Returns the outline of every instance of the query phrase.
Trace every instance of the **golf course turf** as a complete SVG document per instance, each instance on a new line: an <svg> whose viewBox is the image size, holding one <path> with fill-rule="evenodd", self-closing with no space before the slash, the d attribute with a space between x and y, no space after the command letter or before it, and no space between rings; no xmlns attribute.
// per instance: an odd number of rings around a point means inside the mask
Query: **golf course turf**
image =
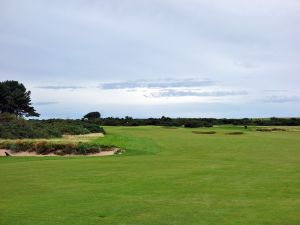
<svg viewBox="0 0 300 225"><path fill-rule="evenodd" d="M228 126L191 129L186 128L166 129L161 127L145 126L143 127L104 127L107 133L105 137L100 137L92 141L120 147L125 150L124 154L104 157L54 157L0 157L0 224L7 225L63 224L82 225L100 224L157 225L261 225L300 225L300 127L286 128L286 131L261 132L251 128ZM242 132L242 135L225 135L233 132ZM204 134L213 130L213 134Z"/></svg>

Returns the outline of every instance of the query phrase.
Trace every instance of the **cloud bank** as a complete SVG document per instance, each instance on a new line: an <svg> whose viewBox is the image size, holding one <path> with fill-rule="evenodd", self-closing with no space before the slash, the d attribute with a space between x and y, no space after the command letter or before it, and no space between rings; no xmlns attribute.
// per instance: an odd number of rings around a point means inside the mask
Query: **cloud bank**
<svg viewBox="0 0 300 225"><path fill-rule="evenodd" d="M17 80L24 83L32 92L33 102L61 102L41 107L42 115L73 116L81 117L81 110L105 111L106 106L114 116L126 112L139 116L149 115L147 110L154 109L153 116L167 112L170 104L178 115L192 115L199 116L199 110L204 115L232 115L244 117L250 115L272 116L300 114L299 100L300 94L300 41L300 0L254 0L250 1L230 0L170 0L166 1L148 0L73 1L43 0L0 0L0 80ZM207 107L207 113L192 105L217 104ZM223 104L229 105L234 104L233 110L225 109ZM287 90L285 91L265 91L263 90Z"/></svg>

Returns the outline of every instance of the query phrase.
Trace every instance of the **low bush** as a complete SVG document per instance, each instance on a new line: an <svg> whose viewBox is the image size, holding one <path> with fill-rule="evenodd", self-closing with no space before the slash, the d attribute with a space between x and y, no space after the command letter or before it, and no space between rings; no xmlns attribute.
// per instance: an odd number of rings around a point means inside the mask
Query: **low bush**
<svg viewBox="0 0 300 225"><path fill-rule="evenodd" d="M53 120L26 120L22 118L9 114L5 113L0 114L0 138L7 139L12 139L35 138L53 138L62 137L63 134L69 134L73 135L93 133L105 133L104 129L97 124L91 122L79 120L61 120L57 119Z"/></svg>
<svg viewBox="0 0 300 225"><path fill-rule="evenodd" d="M83 123L83 127L87 129L89 132L90 133L101 133L105 134L105 133L104 129L97 124L89 123Z"/></svg>
<svg viewBox="0 0 300 225"><path fill-rule="evenodd" d="M45 154L48 150L50 146L49 145L47 141L39 141L35 143L34 144L34 150L39 154Z"/></svg>
<svg viewBox="0 0 300 225"><path fill-rule="evenodd" d="M95 153L99 153L101 150L101 145L92 143L82 143L84 142L75 143L69 142L71 143L62 143L56 142L40 141L36 142L28 141L16 140L18 141L10 141L0 142L0 148L7 149L11 150L15 152L28 151L34 151L38 153L36 154L48 155L46 154L53 153L58 155L75 154L82 155Z"/></svg>
<svg viewBox="0 0 300 225"><path fill-rule="evenodd" d="M78 145L76 146L74 154L86 154L99 153L101 150L101 146L99 144L87 143L78 143Z"/></svg>
<svg viewBox="0 0 300 225"><path fill-rule="evenodd" d="M14 147L14 151L18 152L25 151L29 151L33 150L33 142L25 141L21 140L17 140L15 143L11 143L15 146L12 147Z"/></svg>
<svg viewBox="0 0 300 225"><path fill-rule="evenodd" d="M9 116L6 114L0 114L0 138L10 139L23 138L43 138L60 137L63 135L62 134L59 130L54 127L47 127L43 126L40 124L36 124L22 118L14 116Z"/></svg>
<svg viewBox="0 0 300 225"><path fill-rule="evenodd" d="M0 149L12 149L12 147L13 149L12 144L15 144L10 141L3 141L1 142L0 143Z"/></svg>

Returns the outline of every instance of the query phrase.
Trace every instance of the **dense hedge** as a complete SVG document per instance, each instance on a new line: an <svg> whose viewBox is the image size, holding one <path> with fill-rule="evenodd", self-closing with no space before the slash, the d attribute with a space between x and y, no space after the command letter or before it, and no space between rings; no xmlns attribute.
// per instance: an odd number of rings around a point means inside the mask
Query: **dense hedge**
<svg viewBox="0 0 300 225"><path fill-rule="evenodd" d="M244 125L265 126L300 126L300 118L278 118L274 117L265 119L251 119L247 118L239 119L229 119L223 118L219 119L215 118L171 118L162 116L164 117L158 118L138 119L134 119L130 117L120 118L108 117L99 119L99 125L122 126L136 126L143 125L166 126L183 126L188 128L203 127L209 127L215 125L239 125L246 126Z"/></svg>
<svg viewBox="0 0 300 225"><path fill-rule="evenodd" d="M8 114L0 114L0 138L8 139L27 138L47 138L62 137L63 134L71 134L75 135L79 134L98 133L105 133L103 128L96 124L88 121L76 120L28 120Z"/></svg>
<svg viewBox="0 0 300 225"><path fill-rule="evenodd" d="M212 124L208 122L204 121L199 121L195 119L196 120L191 120L184 123L184 127L189 128L205 127L212 127Z"/></svg>
<svg viewBox="0 0 300 225"><path fill-rule="evenodd" d="M33 151L38 153L36 154L41 154L45 155L51 153L58 154L56 155L75 154L85 154L98 153L101 151L101 147L99 144L89 143L62 143L58 142L38 141L36 142L32 141L28 141L19 140L15 141L8 141L0 142L0 148L12 150L12 151L16 152Z"/></svg>
<svg viewBox="0 0 300 225"><path fill-rule="evenodd" d="M69 119L65 120L61 119L50 119L48 120L29 120L29 122L36 125L37 126L49 127L58 129L62 134L69 134L76 135L80 134L97 133L105 133L104 129L98 124L94 122L79 120L73 120Z"/></svg>

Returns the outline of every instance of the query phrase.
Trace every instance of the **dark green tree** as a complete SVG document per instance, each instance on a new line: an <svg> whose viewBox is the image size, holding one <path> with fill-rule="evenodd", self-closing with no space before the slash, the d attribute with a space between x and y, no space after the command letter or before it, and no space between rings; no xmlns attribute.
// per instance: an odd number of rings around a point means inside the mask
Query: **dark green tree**
<svg viewBox="0 0 300 225"><path fill-rule="evenodd" d="M96 119L100 119L101 115L99 112L90 112L86 114L83 118L83 119L92 120Z"/></svg>
<svg viewBox="0 0 300 225"><path fill-rule="evenodd" d="M13 114L17 116L23 117L24 116L28 117L31 116L39 116L39 115L31 104L31 92L26 90L25 86L17 81L2 81L4 82L0 82L0 113L8 113Z"/></svg>

